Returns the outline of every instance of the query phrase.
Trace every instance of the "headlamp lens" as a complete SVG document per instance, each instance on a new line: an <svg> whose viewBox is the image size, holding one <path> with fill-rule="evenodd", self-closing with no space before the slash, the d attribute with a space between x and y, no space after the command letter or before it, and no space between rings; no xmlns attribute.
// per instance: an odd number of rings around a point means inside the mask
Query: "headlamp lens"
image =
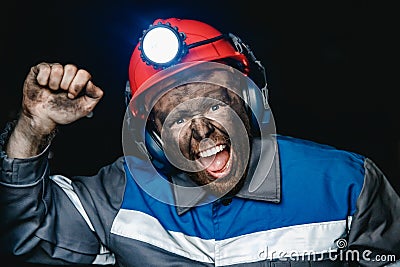
<svg viewBox="0 0 400 267"><path fill-rule="evenodd" d="M177 34L169 28L165 27L155 27L147 32L143 38L142 45L143 52L146 57L151 61L157 64L164 64L174 60L178 53L180 48L180 45Z"/></svg>
<svg viewBox="0 0 400 267"><path fill-rule="evenodd" d="M173 27L170 23L163 24L161 22L150 26L148 30L144 32L143 36L140 40L139 45L139 49L141 52L140 56L145 63L152 66L156 69L163 69L178 63L187 55L189 49L211 43L221 39L226 38L226 36L222 34L211 38L195 42L188 45L185 41L186 37L186 33L179 32L177 27Z"/></svg>

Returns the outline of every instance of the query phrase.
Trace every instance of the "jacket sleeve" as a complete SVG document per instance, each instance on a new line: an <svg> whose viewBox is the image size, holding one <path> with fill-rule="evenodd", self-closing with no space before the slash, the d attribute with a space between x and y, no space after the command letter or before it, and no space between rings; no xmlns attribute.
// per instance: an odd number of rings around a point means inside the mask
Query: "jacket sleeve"
<svg viewBox="0 0 400 267"><path fill-rule="evenodd" d="M66 193L66 189L49 176L48 148L37 156L25 159L18 159L8 158L3 148L13 127L9 124L1 136L0 145L0 222L0 251L7 257L15 257L26 262L49 264L58 264L62 265L76 263L86 264L93 263L102 248L99 238L79 211ZM64 183L64 187L69 185Z"/></svg>
<svg viewBox="0 0 400 267"><path fill-rule="evenodd" d="M353 217L349 234L349 249L359 251L359 261L362 266L383 266L397 262L400 266L400 199L398 193L394 190L385 176L379 168L370 160L367 158L364 165L365 169L365 176L363 188L357 201L357 209Z"/></svg>

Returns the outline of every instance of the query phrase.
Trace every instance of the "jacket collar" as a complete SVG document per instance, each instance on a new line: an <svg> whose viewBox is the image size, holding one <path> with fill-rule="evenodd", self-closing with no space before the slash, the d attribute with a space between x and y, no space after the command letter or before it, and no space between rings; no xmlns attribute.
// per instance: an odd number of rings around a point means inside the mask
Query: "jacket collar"
<svg viewBox="0 0 400 267"><path fill-rule="evenodd" d="M252 149L249 162L249 170L243 185L239 192L235 195L238 197L255 200L267 201L276 203L280 202L281 196L281 192L280 169L278 148L275 136L262 139L254 137L252 144ZM196 186L187 175L186 173L179 173L171 176L172 183L178 186L173 186L176 209L180 216L193 207L207 203L217 199L208 193L200 187Z"/></svg>

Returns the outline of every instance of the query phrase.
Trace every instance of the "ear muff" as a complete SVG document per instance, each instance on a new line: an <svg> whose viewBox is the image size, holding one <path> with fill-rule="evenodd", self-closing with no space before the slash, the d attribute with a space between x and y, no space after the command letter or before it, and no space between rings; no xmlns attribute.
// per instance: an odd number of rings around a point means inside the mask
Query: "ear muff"
<svg viewBox="0 0 400 267"><path fill-rule="evenodd" d="M240 38L233 34L229 33L230 40L237 51L245 55L249 59L249 66L246 66L250 69L249 78L242 85L242 92L243 100L245 101L248 113L251 118L251 123L253 130L253 134L257 135L268 127L270 122L271 112L268 102L268 97L267 80L265 68L255 56L249 46L243 42ZM234 67L243 73L247 73L241 62L231 58L227 58L219 61L224 64Z"/></svg>
<svg viewBox="0 0 400 267"><path fill-rule="evenodd" d="M171 165L164 152L163 148L163 144L161 138L158 134L156 129L154 123L149 121L146 125L144 136L146 148L149 154L150 154L151 160L155 168L165 173L171 173L175 168Z"/></svg>
<svg viewBox="0 0 400 267"><path fill-rule="evenodd" d="M245 83L242 88L242 92L243 98L246 104L247 111L251 119L251 123L254 135L258 136L260 131L264 130L268 125L270 121L271 111L264 95L263 90L266 90L266 88L260 89L251 79L247 79L246 85Z"/></svg>

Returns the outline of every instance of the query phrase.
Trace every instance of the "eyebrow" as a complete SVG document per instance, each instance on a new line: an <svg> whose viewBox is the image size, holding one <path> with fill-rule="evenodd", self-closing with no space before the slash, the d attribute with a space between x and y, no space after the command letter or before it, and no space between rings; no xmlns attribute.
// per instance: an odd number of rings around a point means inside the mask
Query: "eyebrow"
<svg viewBox="0 0 400 267"><path fill-rule="evenodd" d="M217 104L219 100L224 103L229 104L231 99L227 91L228 89L224 87L220 86L213 90L206 93L202 96L195 97L197 98L203 98L199 100L199 101L197 106L207 108L212 104ZM175 111L175 113L170 117L174 119L186 116L194 111L192 106L188 107L185 107ZM153 110L154 117L158 117L163 124L170 113L159 111L154 112ZM181 93L174 96L177 102L181 102L188 90L183 90Z"/></svg>
<svg viewBox="0 0 400 267"><path fill-rule="evenodd" d="M228 93L227 91L228 89L224 87L221 86L216 89L206 94L205 93L205 97L209 97L214 99L219 100L224 102L224 100L229 101L231 100L231 98Z"/></svg>

